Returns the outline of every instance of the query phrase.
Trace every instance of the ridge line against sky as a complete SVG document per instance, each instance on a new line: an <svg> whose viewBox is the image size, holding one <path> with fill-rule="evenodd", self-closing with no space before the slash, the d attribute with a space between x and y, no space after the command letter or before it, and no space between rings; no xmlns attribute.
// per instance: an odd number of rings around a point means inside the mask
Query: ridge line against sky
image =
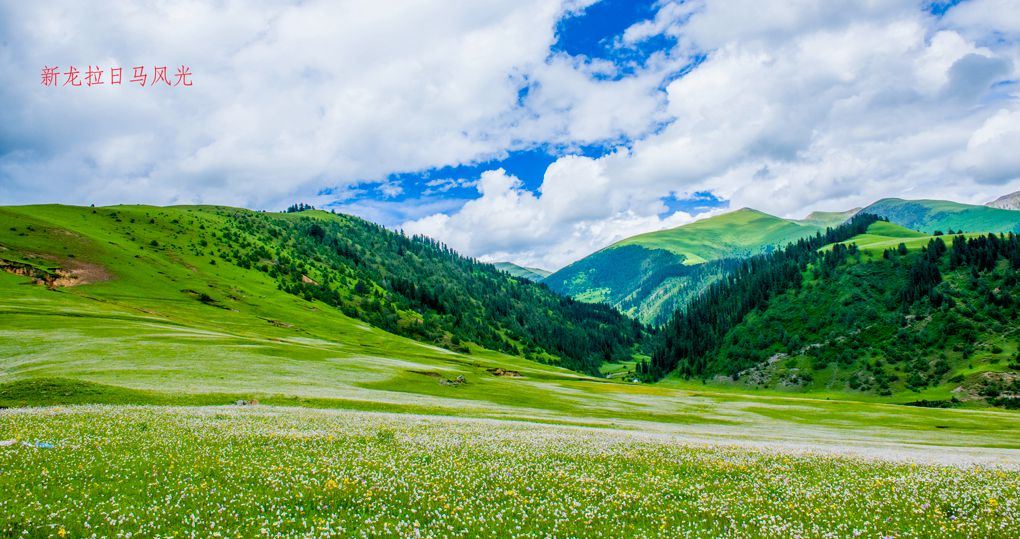
<svg viewBox="0 0 1020 539"><path fill-rule="evenodd" d="M29 3L1 0L0 25L0 203L216 203L277 210L299 200L361 216L407 232L430 235L471 256L554 269L627 236L688 223L697 217L746 206L784 217L802 217L813 210L846 210L886 197L950 199L979 205L1020 187L1020 110L1017 81L1020 68L1020 0L935 1L875 0L853 2L712 0L629 2L621 0L406 1L381 6L371 2L165 2L95 5L65 1ZM165 65L191 67L194 87L168 88L42 86L39 79L42 67Z"/></svg>

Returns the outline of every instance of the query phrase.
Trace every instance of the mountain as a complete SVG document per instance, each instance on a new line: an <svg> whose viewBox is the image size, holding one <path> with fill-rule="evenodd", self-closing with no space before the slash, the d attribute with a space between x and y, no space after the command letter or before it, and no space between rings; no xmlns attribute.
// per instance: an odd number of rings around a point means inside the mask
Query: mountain
<svg viewBox="0 0 1020 539"><path fill-rule="evenodd" d="M714 287L668 325L647 373L676 371L683 376L700 378L716 384L798 391L868 393L882 395L915 395L915 399L938 399L945 405L967 399L1012 407L1020 405L1020 339L1015 330L1020 311L1020 241L1016 235L990 236L983 234L932 237L882 221L872 223L854 219L818 248L818 242L798 245L772 255L757 257L735 274L735 280Z"/></svg>
<svg viewBox="0 0 1020 539"><path fill-rule="evenodd" d="M521 266L508 262L498 262L492 264L498 269L516 277L520 277L532 281L537 282L541 281L552 273L547 270L536 268Z"/></svg>
<svg viewBox="0 0 1020 539"><path fill-rule="evenodd" d="M906 200L894 198L881 199L861 211L885 217L890 221L908 228L929 233L937 231L990 232L1020 232L1020 212L984 206L971 205L948 201L934 200Z"/></svg>
<svg viewBox="0 0 1020 539"><path fill-rule="evenodd" d="M811 225L822 228L835 227L847 221L856 214L861 211L861 208L854 208L850 210L839 212L825 212L817 211L810 214L803 219L796 221L802 224Z"/></svg>
<svg viewBox="0 0 1020 539"><path fill-rule="evenodd" d="M175 207L121 206L101 208L58 206L0 207L0 268L59 291L76 290L98 301L148 313L153 302L189 304L189 310L255 312L269 324L294 325L292 307L278 310L274 306L299 298L303 309L334 311L392 333L462 353L480 346L597 375L603 361L629 359L643 335L641 326L608 307L581 303L552 292L546 287L511 277L490 265L475 262L428 238L407 237L355 217L311 210L277 214L222 207Z"/></svg>
<svg viewBox="0 0 1020 539"><path fill-rule="evenodd" d="M736 264L737 259L760 253L821 231L822 227L779 218L753 209L745 208L732 212L715 216L671 229L643 234L626 239L597 252L550 275L543 281L552 289L583 301L607 303L645 323L656 324L664 322L672 313L726 273Z"/></svg>
<svg viewBox="0 0 1020 539"><path fill-rule="evenodd" d="M986 204L986 206L999 209L1010 210L1020 210L1020 191L1018 191L1013 193L1005 195L993 201Z"/></svg>

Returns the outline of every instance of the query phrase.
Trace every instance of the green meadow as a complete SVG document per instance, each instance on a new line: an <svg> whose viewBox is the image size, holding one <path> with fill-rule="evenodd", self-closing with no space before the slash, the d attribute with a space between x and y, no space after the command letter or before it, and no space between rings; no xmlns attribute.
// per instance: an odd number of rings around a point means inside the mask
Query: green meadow
<svg viewBox="0 0 1020 539"><path fill-rule="evenodd" d="M671 379L655 385L627 382L632 363L607 364L601 379L466 344L467 352L457 352L386 333L318 301L282 292L270 276L218 260L201 246L196 232L224 218L208 208L119 207L98 209L46 206L0 209L0 257L8 271L0 273L0 408L0 521L0 537L183 536L664 536L786 537L791 536L1015 537L1020 502L1020 414L1003 410L922 408L839 393L802 395L745 391ZM73 272L59 285L38 284L38 275L59 275L57 269Z"/></svg>

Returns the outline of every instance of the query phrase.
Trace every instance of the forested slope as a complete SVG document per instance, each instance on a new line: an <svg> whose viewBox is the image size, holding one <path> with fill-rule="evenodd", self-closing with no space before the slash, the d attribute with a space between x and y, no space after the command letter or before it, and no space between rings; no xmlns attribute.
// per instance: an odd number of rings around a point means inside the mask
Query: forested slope
<svg viewBox="0 0 1020 539"><path fill-rule="evenodd" d="M985 399L994 404L1013 406L1020 387L1018 345L1020 338L1020 249L1016 234L991 235L906 237L896 246L876 249L876 234L896 232L886 223L869 224L867 216L838 229L831 239L844 242L821 249L813 242L804 242L783 252L751 260L730 279L714 287L685 313L678 313L664 331L664 338L645 374L652 379L673 371L684 377L756 387L802 391L865 392L881 396L918 394L949 403L969 399ZM869 229L844 241L837 238L860 230L865 223ZM857 242L872 242L868 249L858 249Z"/></svg>

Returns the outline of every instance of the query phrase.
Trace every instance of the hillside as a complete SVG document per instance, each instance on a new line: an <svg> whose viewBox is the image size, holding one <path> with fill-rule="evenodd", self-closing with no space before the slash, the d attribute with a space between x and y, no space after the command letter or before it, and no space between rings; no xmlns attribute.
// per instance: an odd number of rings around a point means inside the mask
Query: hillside
<svg viewBox="0 0 1020 539"><path fill-rule="evenodd" d="M684 373L721 385L828 393L852 392L950 404L971 399L1009 407L1020 406L1020 334L1016 322L1020 313L1020 244L1015 235L928 236L882 221L871 224L866 231L818 252L786 287L775 289L732 326L719 326L715 343L693 354L674 352ZM779 262L762 261L758 273ZM740 279L750 283L750 274Z"/></svg>
<svg viewBox="0 0 1020 539"><path fill-rule="evenodd" d="M498 262L493 264L496 268L513 276L523 278L535 282L539 282L552 273L552 272L543 269L521 266L508 262Z"/></svg>
<svg viewBox="0 0 1020 539"><path fill-rule="evenodd" d="M1018 191L1013 193L1002 196L997 199L986 204L986 206L999 209L1012 210L1020 210L1020 191Z"/></svg>
<svg viewBox="0 0 1020 539"><path fill-rule="evenodd" d="M277 296L302 298L307 308L339 312L390 332L456 351L467 351L470 344L592 373L606 360L628 359L641 337L641 327L606 307L583 304L550 292L547 288L507 276L491 266L469 260L428 239L404 237L357 218L316 211L274 214L219 207L171 207L122 206L96 209L60 206L0 208L0 256L7 271L28 275L59 290L62 285L90 284L79 288L98 301L143 311L155 300L186 304L201 310L195 316L256 308L268 324L292 325L289 308L281 312L262 306L285 301ZM251 291L250 282L271 290Z"/></svg>
<svg viewBox="0 0 1020 539"><path fill-rule="evenodd" d="M648 324L661 324L679 307L685 304L732 268L736 259L768 251L772 248L820 232L820 227L804 225L746 208L670 229L634 236L597 252L550 275L544 282L552 289L584 301L607 303Z"/></svg>
<svg viewBox="0 0 1020 539"><path fill-rule="evenodd" d="M782 245L817 232L819 228L809 225L801 225L796 222L780 218L749 208L734 211L671 229L638 235L619 242L612 247L634 245L649 249L661 249L680 255L689 266L723 258L746 257L768 250L772 246Z"/></svg>
<svg viewBox="0 0 1020 539"><path fill-rule="evenodd" d="M938 231L947 232L951 231L964 232L1020 232L1020 211L1013 211L984 206L971 205L948 201L934 200L908 200L890 198L879 200L861 211L885 217L891 222L911 229L931 233Z"/></svg>
<svg viewBox="0 0 1020 539"><path fill-rule="evenodd" d="M822 228L835 227L845 222L861 211L861 208L854 208L850 210L839 212L823 212L819 211L813 212L804 218L797 221L802 224L811 225Z"/></svg>

